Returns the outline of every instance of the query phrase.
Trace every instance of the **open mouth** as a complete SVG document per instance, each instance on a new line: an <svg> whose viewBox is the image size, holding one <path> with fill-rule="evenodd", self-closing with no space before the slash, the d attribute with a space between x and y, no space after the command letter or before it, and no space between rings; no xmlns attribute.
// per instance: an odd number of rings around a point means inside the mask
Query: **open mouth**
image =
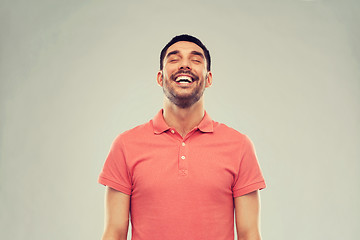
<svg viewBox="0 0 360 240"><path fill-rule="evenodd" d="M179 76L174 80L178 83L188 83L188 84L193 82L193 79L191 77L182 75L180 76Z"/></svg>

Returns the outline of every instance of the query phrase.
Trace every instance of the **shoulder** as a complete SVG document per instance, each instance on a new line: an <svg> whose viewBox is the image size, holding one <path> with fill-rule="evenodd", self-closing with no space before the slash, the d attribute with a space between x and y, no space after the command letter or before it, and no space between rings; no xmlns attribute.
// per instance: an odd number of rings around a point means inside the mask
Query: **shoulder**
<svg viewBox="0 0 360 240"><path fill-rule="evenodd" d="M136 126L121 133L117 135L113 142L116 144L121 144L124 142L129 142L139 140L146 138L151 134L153 135L153 128L150 120L149 122Z"/></svg>
<svg viewBox="0 0 360 240"><path fill-rule="evenodd" d="M249 137L245 134L223 123L213 121L214 131L214 135L220 138L225 138L233 142L236 142L240 144L252 145L252 143Z"/></svg>

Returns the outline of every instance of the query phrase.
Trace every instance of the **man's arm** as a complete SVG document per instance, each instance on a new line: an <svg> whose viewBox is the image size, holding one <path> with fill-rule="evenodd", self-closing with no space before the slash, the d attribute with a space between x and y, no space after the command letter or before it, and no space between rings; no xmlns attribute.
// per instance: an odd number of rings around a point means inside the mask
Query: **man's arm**
<svg viewBox="0 0 360 240"><path fill-rule="evenodd" d="M259 191L258 190L239 197L234 198L235 212L236 225L238 240L261 240L259 223L260 207L260 200Z"/></svg>
<svg viewBox="0 0 360 240"><path fill-rule="evenodd" d="M126 240L127 236L129 221L130 196L128 195L113 189L109 187L106 187L105 200L105 227L103 236L101 240Z"/></svg>

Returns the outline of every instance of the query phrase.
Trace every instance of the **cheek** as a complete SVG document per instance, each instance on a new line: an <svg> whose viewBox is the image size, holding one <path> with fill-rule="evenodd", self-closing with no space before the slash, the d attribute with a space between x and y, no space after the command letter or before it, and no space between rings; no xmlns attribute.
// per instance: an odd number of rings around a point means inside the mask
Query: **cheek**
<svg viewBox="0 0 360 240"><path fill-rule="evenodd" d="M202 76L205 81L207 77L207 71L201 71L201 76Z"/></svg>
<svg viewBox="0 0 360 240"><path fill-rule="evenodd" d="M172 72L167 69L168 70L164 70L163 73L163 80L168 79L170 79L170 77L172 73Z"/></svg>
<svg viewBox="0 0 360 240"><path fill-rule="evenodd" d="M176 71L177 67L172 64L168 65L165 65L163 69L164 69L164 72L168 72L166 73L170 74L175 71Z"/></svg>
<svg viewBox="0 0 360 240"><path fill-rule="evenodd" d="M200 67L194 68L194 70L200 77L200 75L204 77L206 76L207 72L206 68L203 67L205 66L200 66L202 67L198 66Z"/></svg>

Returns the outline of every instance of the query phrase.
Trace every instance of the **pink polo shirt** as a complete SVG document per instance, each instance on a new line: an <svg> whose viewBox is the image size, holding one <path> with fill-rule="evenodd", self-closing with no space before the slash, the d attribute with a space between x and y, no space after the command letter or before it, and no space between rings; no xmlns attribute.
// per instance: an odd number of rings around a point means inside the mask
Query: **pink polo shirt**
<svg viewBox="0 0 360 240"><path fill-rule="evenodd" d="M130 212L132 227L132 240L234 240L234 209L233 198L249 193L255 190L265 188L265 183L255 153L254 148L248 137L225 125L214 121L206 113L199 125L187 134L184 138L166 124L161 109L156 116L147 123L136 127L119 135L114 141L99 178L99 183L108 186L131 196Z"/></svg>

